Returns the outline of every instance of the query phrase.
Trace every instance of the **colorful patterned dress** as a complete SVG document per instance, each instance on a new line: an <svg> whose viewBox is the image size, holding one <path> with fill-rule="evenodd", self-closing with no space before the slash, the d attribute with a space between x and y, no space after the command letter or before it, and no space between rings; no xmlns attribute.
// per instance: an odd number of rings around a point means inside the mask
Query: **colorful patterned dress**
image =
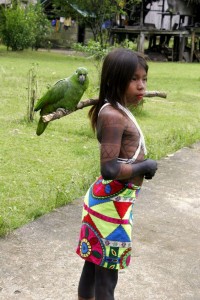
<svg viewBox="0 0 200 300"><path fill-rule="evenodd" d="M106 268L115 269L122 269L127 267L130 262L132 245L131 238L133 219L132 209L136 198L141 187L134 186L132 183L126 184L116 180L110 181L106 181L100 176L89 189L85 197L84 202L82 218L82 223L79 242L76 252L79 256L88 261Z"/></svg>
<svg viewBox="0 0 200 300"><path fill-rule="evenodd" d="M130 264L132 245L131 240L133 220L133 206L139 192L140 188L131 183L125 183L115 180L105 180L100 176L90 187L84 199L82 218L82 223L79 241L76 253L82 258L93 263L109 269L124 269ZM140 128L131 112L119 104L119 108L122 109L133 122L138 129L140 136L139 146L134 155L131 159L118 159L119 162L124 163L133 163L137 158L142 146L146 155L145 143L143 135ZM107 103L103 106L110 105L111 104Z"/></svg>

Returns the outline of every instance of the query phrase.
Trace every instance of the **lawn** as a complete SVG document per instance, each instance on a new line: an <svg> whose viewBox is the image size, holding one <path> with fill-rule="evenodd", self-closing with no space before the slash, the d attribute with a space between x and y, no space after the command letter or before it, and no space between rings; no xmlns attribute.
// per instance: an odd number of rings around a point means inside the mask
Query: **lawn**
<svg viewBox="0 0 200 300"><path fill-rule="evenodd" d="M50 123L44 134L39 137L35 134L38 118L36 113L34 123L27 123L26 116L28 102L27 98L28 92L28 73L33 64L37 66L38 90L38 97L46 91L48 85L51 85L59 79L69 76L78 66L86 66L89 72L90 84L89 88L83 97L85 99L96 96L98 92L98 82L99 74L92 59L76 56L72 56L50 52L35 52L31 51L19 52L10 52L0 49L0 84L1 96L0 107L1 111L0 120L0 163L1 168L0 175L0 232L1 236L31 221L40 216L72 201L76 198L83 196L89 185L99 173L98 152L98 144L92 131L87 117L88 107L76 112L59 120ZM200 139L200 65L196 63L169 63L149 62L148 91L158 90L167 92L167 99L155 98L146 98L142 111L135 113L146 137L149 157L159 159L185 146L189 146Z"/></svg>

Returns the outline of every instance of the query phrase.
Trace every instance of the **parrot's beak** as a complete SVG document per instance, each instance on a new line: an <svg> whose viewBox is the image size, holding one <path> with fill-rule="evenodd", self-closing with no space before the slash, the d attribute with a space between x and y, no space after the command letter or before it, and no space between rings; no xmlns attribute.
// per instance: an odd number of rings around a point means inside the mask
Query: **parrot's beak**
<svg viewBox="0 0 200 300"><path fill-rule="evenodd" d="M79 76L79 81L82 85L85 81L86 77L86 75L82 74L80 75Z"/></svg>

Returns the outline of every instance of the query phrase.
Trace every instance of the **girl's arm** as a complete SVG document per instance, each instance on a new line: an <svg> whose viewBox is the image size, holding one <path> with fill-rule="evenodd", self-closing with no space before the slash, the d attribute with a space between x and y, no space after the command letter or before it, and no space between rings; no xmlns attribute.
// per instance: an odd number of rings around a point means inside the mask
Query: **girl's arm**
<svg viewBox="0 0 200 300"><path fill-rule="evenodd" d="M122 142L122 138L125 128L125 117L121 113L116 110L112 108L102 112L98 120L97 129L97 136L100 143L100 157L101 173L104 179L131 179L133 171L133 166L131 165L120 163L117 160L119 156Z"/></svg>
<svg viewBox="0 0 200 300"><path fill-rule="evenodd" d="M108 109L101 114L98 120L97 129L97 136L100 143L100 157L101 173L104 179L109 180L115 180L113 179L122 180L130 180L130 179L138 176L142 177L147 175L149 180L153 177L157 169L157 163L154 161L149 159L133 164L124 164L117 161L119 156L122 145L122 139L126 126L126 118L119 112L113 109ZM127 147L131 147L128 144ZM122 146L125 148L125 145Z"/></svg>

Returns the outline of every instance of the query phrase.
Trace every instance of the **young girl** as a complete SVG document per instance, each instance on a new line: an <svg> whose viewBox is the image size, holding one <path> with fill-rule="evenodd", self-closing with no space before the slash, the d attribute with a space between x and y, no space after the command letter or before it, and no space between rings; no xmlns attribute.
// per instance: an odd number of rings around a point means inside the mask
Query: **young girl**
<svg viewBox="0 0 200 300"><path fill-rule="evenodd" d="M106 56L103 63L101 78L99 98L97 104L93 106L89 112L92 128L96 132L98 141L100 145L100 158L101 176L92 184L87 193L84 200L81 229L79 243L77 249L77 254L85 260L78 288L78 300L114 300L114 290L116 286L118 278L118 270L125 268L129 265L131 254L131 235L133 219L132 210L134 202L138 194L144 178L151 179L154 175L157 169L157 165L156 161L149 159L144 159L146 152L144 137L138 124L128 107L133 106L137 106L143 98L145 91L147 79L148 66L144 58L139 54L130 50L124 49L115 49Z"/></svg>

